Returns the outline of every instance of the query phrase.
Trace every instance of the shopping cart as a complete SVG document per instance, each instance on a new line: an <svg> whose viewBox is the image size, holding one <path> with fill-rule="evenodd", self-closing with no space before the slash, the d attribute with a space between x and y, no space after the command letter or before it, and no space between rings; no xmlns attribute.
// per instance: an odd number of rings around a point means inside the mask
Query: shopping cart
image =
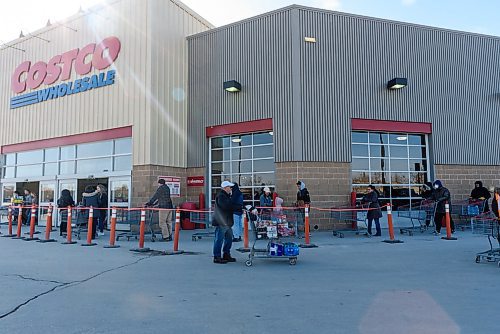
<svg viewBox="0 0 500 334"><path fill-rule="evenodd" d="M205 238L209 237L210 238L214 238L215 234L214 230L212 226L212 221L213 211L207 212L202 212L190 211L190 222L197 224L205 225L205 230L201 232L196 232L192 234L192 241L196 241Z"/></svg>
<svg viewBox="0 0 500 334"><path fill-rule="evenodd" d="M479 215L473 218L473 228L472 230L474 234L482 234L487 236L490 247L490 249L486 251L477 253L476 256L476 263L480 263L482 259L488 262L497 262L500 267L500 228L499 221L491 212L487 212ZM496 239L499 247L494 249L492 239Z"/></svg>
<svg viewBox="0 0 500 334"><path fill-rule="evenodd" d="M116 223L123 225L130 225L129 231L120 232L116 237L117 242L121 238L126 238L128 242L131 238L137 240L139 236L140 228L141 214L141 210L123 210L117 209L117 218ZM155 229L155 223L157 226L158 218L158 210L146 210L145 225L147 229L146 233L150 234L150 238L151 242L155 242L158 237L157 233L161 239L161 232L157 229Z"/></svg>
<svg viewBox="0 0 500 334"><path fill-rule="evenodd" d="M468 199L452 203L452 208L451 212L458 214L458 220L455 225L463 231L465 228L472 227L473 218L483 213L486 201L484 200Z"/></svg>
<svg viewBox="0 0 500 334"><path fill-rule="evenodd" d="M354 233L358 236L365 229L364 235L370 237L367 230L367 214L369 206L368 204L359 204L353 207L351 206L344 206L333 208L331 208L331 217L334 221L334 226L344 225L344 228L338 229L334 228L333 232L333 236L337 236L340 238L344 238L344 233Z"/></svg>
<svg viewBox="0 0 500 334"><path fill-rule="evenodd" d="M409 205L399 206L397 210L398 217L405 218L409 219L412 226L400 228L400 234L408 233L408 235L412 236L414 231L418 230L422 233L430 226L433 221L435 214L436 206L435 201L431 200L423 200L419 203Z"/></svg>
<svg viewBox="0 0 500 334"><path fill-rule="evenodd" d="M295 236L297 231L296 220L295 224L288 220L286 215L280 214L273 215L271 212L265 212L261 215L257 215L246 210L246 214L254 235L254 240L249 255L249 259L245 262L246 266L252 266L254 258L279 259L288 259L290 265L296 265L299 252L298 245L292 242L283 242L282 240L286 238ZM257 248L256 244L266 242L266 248Z"/></svg>

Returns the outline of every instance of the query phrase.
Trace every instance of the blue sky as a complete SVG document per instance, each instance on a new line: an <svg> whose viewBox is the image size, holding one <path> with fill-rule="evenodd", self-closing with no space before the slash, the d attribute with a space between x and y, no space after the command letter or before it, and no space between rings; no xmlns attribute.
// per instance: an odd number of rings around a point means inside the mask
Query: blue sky
<svg viewBox="0 0 500 334"><path fill-rule="evenodd" d="M189 6L216 26L220 26L275 9L296 3L303 5L401 21L492 35L500 36L500 1L496 0L385 0L237 0L182 0ZM103 0L24 0L10 1L4 0L1 5L0 18L0 44L17 38L21 30L25 33L34 31L44 26L49 18L53 21L62 19L76 13L79 7L88 8Z"/></svg>

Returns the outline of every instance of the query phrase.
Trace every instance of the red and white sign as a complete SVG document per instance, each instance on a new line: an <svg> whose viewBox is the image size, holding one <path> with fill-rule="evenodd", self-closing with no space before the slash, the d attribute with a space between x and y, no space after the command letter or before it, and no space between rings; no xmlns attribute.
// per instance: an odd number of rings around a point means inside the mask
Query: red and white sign
<svg viewBox="0 0 500 334"><path fill-rule="evenodd" d="M192 177L187 177L187 186L190 187L203 187L205 184L204 180L204 176L190 176Z"/></svg>
<svg viewBox="0 0 500 334"><path fill-rule="evenodd" d="M181 185L180 187L181 180L179 177L165 176L158 176L158 180L163 179L164 179L166 184L170 189L170 193L171 197L180 197L181 195Z"/></svg>

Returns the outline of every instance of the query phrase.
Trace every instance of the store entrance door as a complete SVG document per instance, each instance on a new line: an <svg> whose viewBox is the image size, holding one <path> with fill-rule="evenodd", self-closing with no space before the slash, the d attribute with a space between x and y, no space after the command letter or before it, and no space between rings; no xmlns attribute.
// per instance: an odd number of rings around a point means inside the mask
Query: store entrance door
<svg viewBox="0 0 500 334"><path fill-rule="evenodd" d="M40 206L38 214L38 226L46 226L47 214L48 210L48 206L51 205L54 207L56 199L56 189L57 185L56 181L40 181L39 202L39 206ZM52 226L54 226L54 217L53 219Z"/></svg>
<svg viewBox="0 0 500 334"><path fill-rule="evenodd" d="M101 184L108 188L109 179L107 178L95 178L91 179L78 179L77 182L77 190L76 197L74 197L75 202L77 203L81 203L83 199L83 194L87 186L92 186L95 190L97 186L97 185Z"/></svg>

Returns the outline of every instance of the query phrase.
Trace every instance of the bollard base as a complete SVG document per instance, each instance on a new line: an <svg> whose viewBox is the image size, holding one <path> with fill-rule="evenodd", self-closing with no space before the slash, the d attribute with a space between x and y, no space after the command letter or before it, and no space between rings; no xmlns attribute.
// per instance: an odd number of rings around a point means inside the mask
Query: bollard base
<svg viewBox="0 0 500 334"><path fill-rule="evenodd" d="M89 243L81 244L81 246L88 247L97 245L97 243L91 243L93 242Z"/></svg>
<svg viewBox="0 0 500 334"><path fill-rule="evenodd" d="M78 242L74 241L64 241L66 242L61 242L61 244L67 245L71 244L75 244Z"/></svg>
<svg viewBox="0 0 500 334"><path fill-rule="evenodd" d="M149 252L150 252L150 248L137 248L133 249L129 249L131 250L129 251L142 253Z"/></svg>
<svg viewBox="0 0 500 334"><path fill-rule="evenodd" d="M300 244L299 247L302 248L318 248L318 246L314 244Z"/></svg>
<svg viewBox="0 0 500 334"><path fill-rule="evenodd" d="M167 255L179 255L184 253L184 251L182 250L179 250L175 251L165 251L164 254Z"/></svg>
<svg viewBox="0 0 500 334"><path fill-rule="evenodd" d="M54 239L41 239L43 240L40 240L37 242L44 243L56 242L56 240Z"/></svg>
<svg viewBox="0 0 500 334"><path fill-rule="evenodd" d="M120 248L120 246L118 245L107 245L103 246L103 248Z"/></svg>
<svg viewBox="0 0 500 334"><path fill-rule="evenodd" d="M250 252L251 249L248 247L241 247L237 249L236 250L242 253L245 253Z"/></svg>
<svg viewBox="0 0 500 334"><path fill-rule="evenodd" d="M24 239L24 237L19 236L15 235L11 238L14 239Z"/></svg>
<svg viewBox="0 0 500 334"><path fill-rule="evenodd" d="M38 231L34 231L33 234L39 234L42 232ZM23 234L28 235L30 234L30 232L26 232Z"/></svg>
<svg viewBox="0 0 500 334"><path fill-rule="evenodd" d="M22 240L27 241L35 241L40 239L36 237L30 238L32 237L24 237L26 238L22 238Z"/></svg>
<svg viewBox="0 0 500 334"><path fill-rule="evenodd" d="M455 237L441 237L441 239L446 240L457 240L457 238Z"/></svg>
<svg viewBox="0 0 500 334"><path fill-rule="evenodd" d="M384 240L381 242L393 244L398 243L404 243L404 241L395 239L396 240Z"/></svg>

